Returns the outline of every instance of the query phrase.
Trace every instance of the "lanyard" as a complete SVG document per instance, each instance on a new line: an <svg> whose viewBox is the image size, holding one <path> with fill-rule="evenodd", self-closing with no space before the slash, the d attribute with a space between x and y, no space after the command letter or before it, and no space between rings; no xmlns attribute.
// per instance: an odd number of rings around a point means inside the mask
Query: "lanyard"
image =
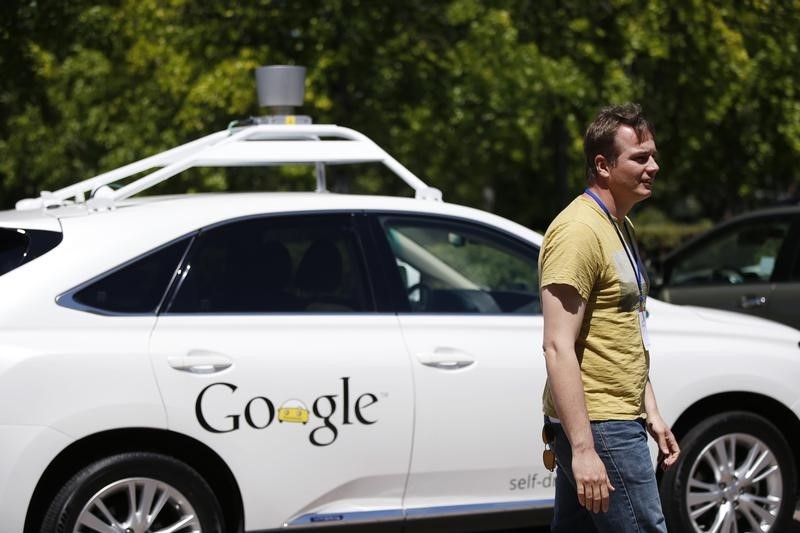
<svg viewBox="0 0 800 533"><path fill-rule="evenodd" d="M603 210L612 224L623 247L635 274L639 293L640 310L644 310L644 295L642 285L641 263L635 248L632 237L623 219L623 225L630 241L630 251L617 224L614 220L609 210L597 195L587 188L585 191Z"/></svg>

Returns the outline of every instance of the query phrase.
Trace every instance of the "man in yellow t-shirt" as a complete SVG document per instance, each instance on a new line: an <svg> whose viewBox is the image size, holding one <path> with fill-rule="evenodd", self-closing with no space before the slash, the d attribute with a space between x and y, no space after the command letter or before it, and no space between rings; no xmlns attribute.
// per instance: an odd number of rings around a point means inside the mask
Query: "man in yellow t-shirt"
<svg viewBox="0 0 800 533"><path fill-rule="evenodd" d="M635 203L650 197L658 168L653 128L635 103L602 109L587 130L584 141L589 187L557 216L546 231L539 261L541 294L544 322L544 349L548 378L543 397L545 418L554 435L553 446L558 464L555 510L551 531L575 533L585 531L619 532L667 531L647 442L647 430L657 442L662 467L672 466L680 454L677 442L660 415L649 379L649 342L646 329L646 300L649 283L636 246L633 227L626 216Z"/></svg>

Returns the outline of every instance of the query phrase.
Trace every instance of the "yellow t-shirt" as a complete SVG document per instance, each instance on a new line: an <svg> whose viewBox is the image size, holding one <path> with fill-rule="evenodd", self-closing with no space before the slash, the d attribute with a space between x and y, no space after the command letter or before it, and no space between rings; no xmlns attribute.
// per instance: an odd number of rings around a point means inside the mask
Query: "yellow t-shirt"
<svg viewBox="0 0 800 533"><path fill-rule="evenodd" d="M649 371L649 356L644 347L639 319L639 289L631 261L615 229L605 212L592 198L582 195L569 204L554 220L546 231L539 259L540 288L552 284L566 284L576 288L586 304L583 322L575 347L581 370L589 420L631 420L644 416L644 393ZM558 417L551 397L548 382L545 386L543 401L545 415ZM642 268L642 290L647 294L649 283ZM618 224L621 233L630 247L625 226ZM635 235L627 217L623 223L627 225L631 237Z"/></svg>

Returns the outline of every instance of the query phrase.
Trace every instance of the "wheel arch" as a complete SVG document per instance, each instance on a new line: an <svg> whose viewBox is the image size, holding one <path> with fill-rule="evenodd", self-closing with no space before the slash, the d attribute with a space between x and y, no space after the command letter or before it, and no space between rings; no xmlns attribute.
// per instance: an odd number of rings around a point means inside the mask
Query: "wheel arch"
<svg viewBox="0 0 800 533"><path fill-rule="evenodd" d="M90 435L74 442L64 449L50 463L37 484L27 510L24 533L37 533L39 518L43 516L53 496L66 481L81 468L99 459L124 452L145 451L168 455L186 463L202 475L213 489L222 508L227 532L241 532L244 527L242 498L238 484L229 468L219 455L206 445L186 435L162 429L144 428L126 428L106 431Z"/></svg>
<svg viewBox="0 0 800 533"><path fill-rule="evenodd" d="M672 431L679 440L701 421L716 414L733 411L749 412L761 416L775 425L788 442L792 451L798 487L800 484L800 420L787 406L772 398L758 393L742 391L738 392L728 392L712 395L697 401L684 411L673 424Z"/></svg>

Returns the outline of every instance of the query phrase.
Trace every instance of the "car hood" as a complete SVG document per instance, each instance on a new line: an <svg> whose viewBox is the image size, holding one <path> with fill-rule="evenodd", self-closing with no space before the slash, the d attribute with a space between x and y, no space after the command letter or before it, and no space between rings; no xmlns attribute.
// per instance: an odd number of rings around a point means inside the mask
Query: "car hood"
<svg viewBox="0 0 800 533"><path fill-rule="evenodd" d="M789 326L773 321L740 313L695 306L670 304L653 298L648 298L648 305L649 316L647 328L654 332L663 331L682 331L688 334L696 333L706 335L715 334L732 338L738 337L759 338L771 341L790 341L796 344L800 341L800 331Z"/></svg>

